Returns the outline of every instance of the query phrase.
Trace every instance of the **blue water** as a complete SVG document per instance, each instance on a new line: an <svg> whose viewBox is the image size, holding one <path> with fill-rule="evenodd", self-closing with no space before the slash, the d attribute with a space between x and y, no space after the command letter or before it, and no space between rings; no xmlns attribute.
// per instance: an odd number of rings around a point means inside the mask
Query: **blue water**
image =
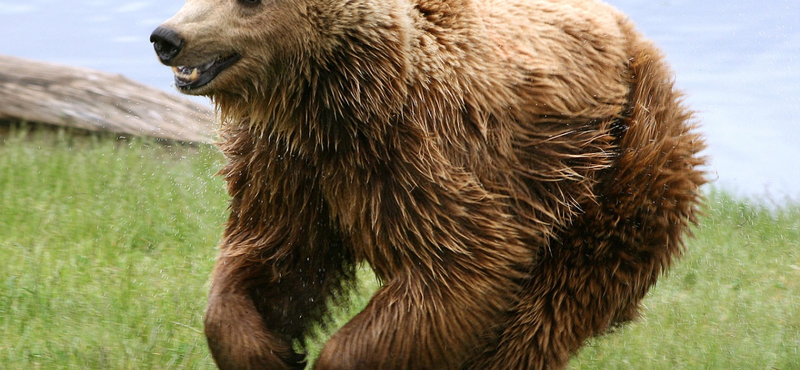
<svg viewBox="0 0 800 370"><path fill-rule="evenodd" d="M688 95L687 101L697 110L710 144L709 154L718 185L747 195L766 196L779 201L786 196L800 200L800 0L734 1L707 0L701 1L677 0L646 1L632 0L613 0L613 4L627 13L645 33L662 47L677 74L677 83Z"/></svg>
<svg viewBox="0 0 800 370"><path fill-rule="evenodd" d="M711 170L718 186L747 195L769 197L778 201L787 196L800 200L800 25L800 0L738 1L707 0L703 1L675 0L646 1L636 0L611 0L612 4L625 11L645 33L662 47L677 74L677 85L688 93L687 101L697 111L710 145L707 154L712 157ZM152 29L176 12L184 1L29 0L24 2L0 0L0 54L17 56L93 68L123 75L145 84L171 91L172 73L157 62L148 39Z"/></svg>

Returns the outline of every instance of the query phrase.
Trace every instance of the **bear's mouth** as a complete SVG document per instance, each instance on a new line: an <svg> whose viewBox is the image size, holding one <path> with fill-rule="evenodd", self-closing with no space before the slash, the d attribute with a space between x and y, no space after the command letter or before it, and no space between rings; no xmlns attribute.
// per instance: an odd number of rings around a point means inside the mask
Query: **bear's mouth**
<svg viewBox="0 0 800 370"><path fill-rule="evenodd" d="M242 57L238 54L232 54L222 57L218 57L204 64L196 66L173 66L172 69L175 76L175 82L177 87L182 90L187 90L196 89L205 85L212 81L218 74L238 61Z"/></svg>

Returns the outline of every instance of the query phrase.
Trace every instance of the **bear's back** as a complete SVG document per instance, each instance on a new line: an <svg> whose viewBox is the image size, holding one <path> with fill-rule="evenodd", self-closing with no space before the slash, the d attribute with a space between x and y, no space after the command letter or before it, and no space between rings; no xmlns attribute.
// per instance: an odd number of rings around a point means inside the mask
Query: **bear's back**
<svg viewBox="0 0 800 370"><path fill-rule="evenodd" d="M614 8L602 2L574 0L560 1L536 0L491 0L476 3L478 14L482 14L488 41L504 64L511 84L519 87L518 93L527 107L536 106L539 111L533 113L601 118L619 114L618 108L625 104L628 92L628 84L625 77L629 58L628 44L631 37L620 25L628 20Z"/></svg>

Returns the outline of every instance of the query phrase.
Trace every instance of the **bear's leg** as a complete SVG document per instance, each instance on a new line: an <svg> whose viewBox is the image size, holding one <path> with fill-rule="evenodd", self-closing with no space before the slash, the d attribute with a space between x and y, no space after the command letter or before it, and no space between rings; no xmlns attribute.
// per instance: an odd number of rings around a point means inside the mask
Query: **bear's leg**
<svg viewBox="0 0 800 370"><path fill-rule="evenodd" d="M659 181L659 177L665 176L666 186L640 188L641 192L628 191L617 193L608 192L601 203L586 207L586 212L553 244L548 252L543 252L502 335L497 350L486 354L470 368L476 370L527 369L562 369L587 339L602 333L614 326L636 318L640 303L659 276L681 252L682 237L695 217L697 187L701 182L695 170L672 171L687 164L686 159L675 155L673 164L677 167L665 169L658 175L644 173L640 175Z"/></svg>
<svg viewBox="0 0 800 370"><path fill-rule="evenodd" d="M586 340L607 330L615 324L633 319L640 301L655 282L660 271L661 256L634 256L623 250L599 259L586 254L588 248L565 250L563 244L552 247L552 253L542 259L533 272L534 276L527 286L501 338L497 348L468 368L476 370L528 369L535 370L552 370L564 368L572 355L576 353Z"/></svg>
<svg viewBox="0 0 800 370"><path fill-rule="evenodd" d="M415 285L409 281L403 282L396 280L386 285L373 297L368 306L330 339L315 363L315 370L404 369L413 370L458 369L467 361L478 353L499 334L497 323L502 306L507 304L502 294L473 300L469 297L477 294L465 285L456 287L464 282L454 282L447 287L436 286L440 283ZM475 290L479 290L480 282L476 282Z"/></svg>
<svg viewBox="0 0 800 370"><path fill-rule="evenodd" d="M401 370L439 370L458 369L497 339L505 314L514 304L521 280L532 259L530 249L522 244L499 206L478 187L470 184L450 193L441 193L427 198L419 188L411 192L394 191L392 196L382 196L380 205L389 210L402 209L406 217L397 217L398 212L383 212L387 217L379 219L377 228L390 246L379 249L393 254L368 261L386 283L373 297L365 309L357 315L329 340L315 364L315 370ZM430 186L425 191L435 191L443 188Z"/></svg>
<svg viewBox="0 0 800 370"><path fill-rule="evenodd" d="M701 197L698 189L705 181L700 167L704 160L697 156L704 146L699 136L692 131L690 112L680 105L679 94L674 91L670 75L649 43L636 43L631 66L633 79L631 101L635 103L624 126L628 128L619 140L620 154L613 167L600 174L595 192L598 196L597 202L585 205L584 212L541 256L495 350L485 354L470 369L561 369L587 339L615 325L636 318L641 301L660 275L682 252L682 238L697 217L696 210Z"/></svg>
<svg viewBox="0 0 800 370"><path fill-rule="evenodd" d="M205 320L205 332L212 355L220 369L304 369L302 358L292 350L292 337L270 330L270 325L275 325L263 317L256 306L252 291L247 285L247 280L255 278L257 266L230 258L220 258L215 267Z"/></svg>
<svg viewBox="0 0 800 370"><path fill-rule="evenodd" d="M224 143L220 146L230 161L220 173L228 183L228 191L231 196L230 214L220 246L220 253L213 274L205 321L205 331L212 354L220 369L302 369L304 356L293 351L293 345L302 340L327 312L327 305L333 296L342 291L355 277L354 260L350 246L344 244L342 236L329 217L330 212L319 190L316 170L301 158L287 155L288 150L281 142L253 137L248 125L227 127L223 133Z"/></svg>
<svg viewBox="0 0 800 370"><path fill-rule="evenodd" d="M377 205L378 215L373 225L377 235L372 259L367 261L386 283L372 298L368 306L331 338L315 363L315 370L401 370L437 370L458 369L497 339L505 314L514 304L521 280L530 266L531 252L520 240L515 226L503 212L502 203L490 195L467 175L457 173L450 178L458 178L458 186L448 184L415 187L410 191L395 182L387 183Z"/></svg>
<svg viewBox="0 0 800 370"><path fill-rule="evenodd" d="M215 268L205 321L205 331L212 354L220 369L301 369L305 367L304 356L293 351L293 341L303 338L312 324L318 321L324 313L326 302L334 292L340 290L343 283L352 278L353 272L351 267L332 266L326 263L313 264L309 261L294 264L292 268L280 269L281 273L273 274L274 266L249 260L247 256L223 256L218 261ZM344 262L338 257L325 256L329 262Z"/></svg>
<svg viewBox="0 0 800 370"><path fill-rule="evenodd" d="M525 369L552 370L564 368L570 359L588 339L604 332L614 326L636 318L640 303L659 276L681 252L682 236L694 218L698 184L695 171L685 171L666 187L649 188L645 193L625 192L588 207L586 211L550 249L541 256L500 339L499 345L469 368L475 370ZM674 175L673 170L665 170L662 174ZM676 157L674 162L684 162Z"/></svg>
<svg viewBox="0 0 800 370"><path fill-rule="evenodd" d="M319 226L316 231L295 235L315 235L302 243L287 243L287 246L262 250L257 246L223 242L222 251L214 269L205 320L205 332L211 352L220 369L301 369L305 368L304 355L295 353L292 346L296 340L302 340L314 323L319 322L326 312L328 300L354 279L355 271L352 262L336 236L325 232L323 227ZM246 254L234 253L235 250L250 251ZM278 232L267 235L285 235L290 234Z"/></svg>

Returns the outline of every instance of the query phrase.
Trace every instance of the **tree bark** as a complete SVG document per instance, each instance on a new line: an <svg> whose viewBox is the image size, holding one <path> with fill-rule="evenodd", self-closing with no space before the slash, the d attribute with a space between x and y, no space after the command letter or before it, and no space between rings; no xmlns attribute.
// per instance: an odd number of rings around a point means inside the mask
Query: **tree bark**
<svg viewBox="0 0 800 370"><path fill-rule="evenodd" d="M210 109L175 95L137 83L117 74L110 74L88 69L35 61L0 55L0 121L24 121L96 131L102 131L182 141L209 143L215 141L214 114Z"/></svg>

